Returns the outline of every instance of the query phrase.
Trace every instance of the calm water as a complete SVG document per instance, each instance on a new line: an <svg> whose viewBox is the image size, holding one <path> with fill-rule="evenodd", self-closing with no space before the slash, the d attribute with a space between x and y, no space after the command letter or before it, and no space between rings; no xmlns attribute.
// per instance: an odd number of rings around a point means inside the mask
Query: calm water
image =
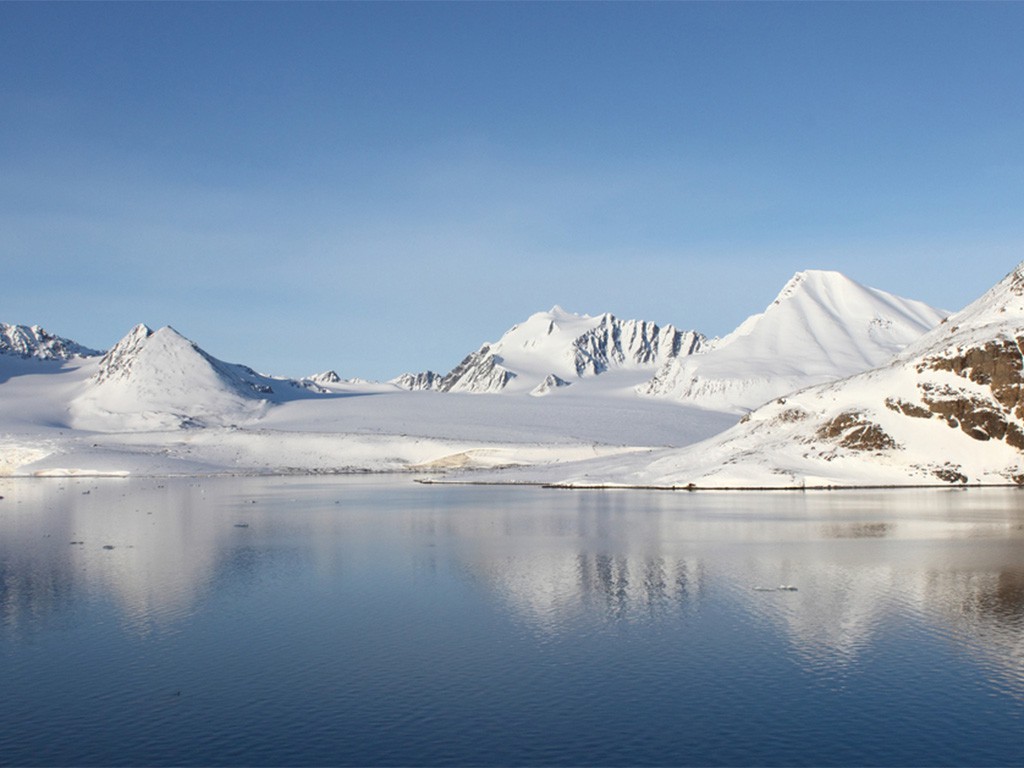
<svg viewBox="0 0 1024 768"><path fill-rule="evenodd" d="M421 486L392 479L0 480L0 764L138 765L441 764L1007 765L1024 763L1024 493L1009 490L748 494L699 494Z"/></svg>

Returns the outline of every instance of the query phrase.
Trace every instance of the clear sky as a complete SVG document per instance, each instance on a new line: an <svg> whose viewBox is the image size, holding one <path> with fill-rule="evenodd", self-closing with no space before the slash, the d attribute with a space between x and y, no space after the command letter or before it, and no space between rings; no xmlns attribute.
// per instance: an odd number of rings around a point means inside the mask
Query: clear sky
<svg viewBox="0 0 1024 768"><path fill-rule="evenodd" d="M575 312L605 312L722 334L766 306L795 270L835 268L864 283L954 310L964 306L1024 258L1024 3L485 3L137 4L0 2L0 321L41 325L91 346L107 348L138 322L173 326L218 357L276 374L300 376L332 367L344 376L389 378L406 370L448 370L466 354L529 315L557 304Z"/></svg>

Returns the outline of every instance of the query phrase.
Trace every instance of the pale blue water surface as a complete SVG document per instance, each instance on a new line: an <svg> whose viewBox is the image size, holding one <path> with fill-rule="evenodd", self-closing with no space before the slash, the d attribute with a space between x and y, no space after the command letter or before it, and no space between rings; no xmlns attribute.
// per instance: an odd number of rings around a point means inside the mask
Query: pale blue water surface
<svg viewBox="0 0 1024 768"><path fill-rule="evenodd" d="M404 478L245 478L189 480L0 479L0 763L8 765L1017 765L1024 764L1024 493L1012 490L767 493L572 492L540 489L417 485Z"/></svg>

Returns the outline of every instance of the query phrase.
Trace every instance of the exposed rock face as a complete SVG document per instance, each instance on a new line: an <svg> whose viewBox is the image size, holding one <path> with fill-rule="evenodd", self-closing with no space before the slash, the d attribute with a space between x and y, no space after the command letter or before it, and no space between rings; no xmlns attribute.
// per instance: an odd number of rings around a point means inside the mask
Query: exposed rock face
<svg viewBox="0 0 1024 768"><path fill-rule="evenodd" d="M680 331L670 325L660 326L653 322L634 320L621 320L609 313L596 317L568 313L557 306L548 311L534 314L523 323L515 325L496 342L486 344L468 356L435 386L441 392L500 392L513 384L513 391L537 394L539 389L547 393L558 387L546 380L550 374L565 382L596 376L615 370L652 371L671 359L692 354L702 349L706 341L703 335L693 331Z"/></svg>
<svg viewBox="0 0 1024 768"><path fill-rule="evenodd" d="M848 411L838 415L819 427L817 434L818 439L833 441L845 448L857 451L881 451L897 447L896 442L879 425L867 420L863 414L856 411Z"/></svg>
<svg viewBox="0 0 1024 768"><path fill-rule="evenodd" d="M529 392L533 396L543 396L548 394L556 389L569 386L572 383L562 379L554 374L549 374L542 383Z"/></svg>
<svg viewBox="0 0 1024 768"><path fill-rule="evenodd" d="M11 325L0 323L0 354L7 354L27 358L35 358L43 360L66 360L77 357L94 357L103 353L83 346L71 340L54 335L39 326Z"/></svg>
<svg viewBox="0 0 1024 768"><path fill-rule="evenodd" d="M1024 450L1024 430L1020 424L1024 419L1024 353L1021 346L1024 341L1024 335L1011 339L997 339L976 347L960 350L953 354L925 358L918 366L918 372L933 371L948 371L977 385L981 391L970 391L963 388L922 383L918 386L922 391L922 400L930 412L944 418L951 427L959 427L964 433L977 440L1001 439L1019 450Z"/></svg>
<svg viewBox="0 0 1024 768"><path fill-rule="evenodd" d="M332 392L332 387L344 382L341 378L334 370L329 370L291 382L294 387L318 394L328 394Z"/></svg>
<svg viewBox="0 0 1024 768"><path fill-rule="evenodd" d="M416 391L433 390L437 389L443 378L442 376L430 370L419 373L404 373L388 382L405 390Z"/></svg>
<svg viewBox="0 0 1024 768"><path fill-rule="evenodd" d="M437 388L440 392L477 392L500 391L517 375L501 365L502 359L491 353L490 345L484 345L481 349L469 355L447 375L443 378Z"/></svg>
<svg viewBox="0 0 1024 768"><path fill-rule="evenodd" d="M636 364L649 365L698 352L707 340L703 335L693 331L679 331L669 324L663 328L652 322L640 321L620 321L610 314L604 314L599 325L578 337L574 342L574 367L578 376L601 374L614 365L621 365L629 361Z"/></svg>
<svg viewBox="0 0 1024 768"><path fill-rule="evenodd" d="M885 402L885 406L891 410L896 411L912 418L930 418L932 414L928 409L897 398L886 398Z"/></svg>
<svg viewBox="0 0 1024 768"><path fill-rule="evenodd" d="M342 382L341 378L333 369L307 377L308 380L316 384L325 385L338 384Z"/></svg>
<svg viewBox="0 0 1024 768"><path fill-rule="evenodd" d="M145 345L148 339L153 335L153 331L146 325L141 323L136 326L102 357L97 372L94 377L94 381L99 384L118 379L126 380L130 378L133 367Z"/></svg>

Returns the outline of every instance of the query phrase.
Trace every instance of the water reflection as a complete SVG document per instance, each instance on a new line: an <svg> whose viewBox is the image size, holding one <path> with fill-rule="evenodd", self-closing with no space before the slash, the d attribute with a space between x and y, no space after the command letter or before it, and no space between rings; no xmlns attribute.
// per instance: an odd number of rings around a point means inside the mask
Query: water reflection
<svg viewBox="0 0 1024 768"><path fill-rule="evenodd" d="M86 604L113 603L125 627L138 633L166 630L202 608L207 596L219 590L251 590L295 578L333 586L349 578L363 584L368 595L379 589L426 591L451 571L538 636L553 637L589 628L686 620L711 604L727 604L742 613L751 631L780 633L807 669L851 667L896 623L910 621L948 638L981 660L1016 696L1024 695L1024 519L1016 491L759 494L583 493L521 489L421 487L395 481L247 479L225 480L89 480L3 481L0 504L0 617L7 635L40 631ZM793 592L758 591L779 585L795 585Z"/></svg>
<svg viewBox="0 0 1024 768"><path fill-rule="evenodd" d="M648 495L633 506L628 494L577 495L574 510L550 502L543 516L514 509L493 513L504 536L480 537L477 520L464 527L455 518L449 532L463 544L458 555L527 624L543 634L573 630L583 621L613 624L629 621L669 620L700 608L702 603L728 600L746 611L752 631L765 628L782 633L809 670L853 666L884 634L900 623L912 622L923 631L949 637L971 652L983 654L998 674L1009 677L1018 695L1024 695L1024 540L1017 491L988 491L970 495L938 492L763 495ZM567 518L574 522L574 536L565 536ZM793 592L772 590L779 585L795 585Z"/></svg>

